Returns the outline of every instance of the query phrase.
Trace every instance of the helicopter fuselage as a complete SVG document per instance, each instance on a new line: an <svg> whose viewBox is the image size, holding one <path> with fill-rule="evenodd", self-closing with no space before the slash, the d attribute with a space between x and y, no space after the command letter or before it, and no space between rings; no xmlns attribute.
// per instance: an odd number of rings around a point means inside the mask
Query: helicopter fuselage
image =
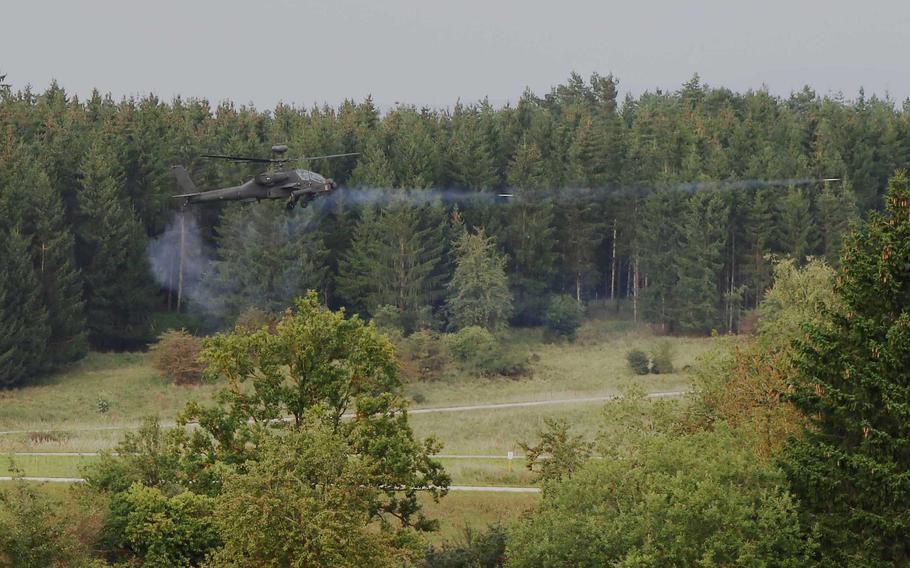
<svg viewBox="0 0 910 568"><path fill-rule="evenodd" d="M258 174L239 185L235 186L206 191L195 192L183 195L186 204L208 203L222 201L249 201L267 199L285 199L289 209L294 207L302 197L306 202L319 195L330 193L335 187L335 183L312 171L301 169L287 169L289 170L268 171ZM181 176L178 172L178 183Z"/></svg>

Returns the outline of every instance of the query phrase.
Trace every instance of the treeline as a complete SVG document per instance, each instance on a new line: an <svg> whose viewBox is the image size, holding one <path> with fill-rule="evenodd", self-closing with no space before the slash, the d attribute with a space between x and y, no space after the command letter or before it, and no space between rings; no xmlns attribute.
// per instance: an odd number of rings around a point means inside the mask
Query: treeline
<svg viewBox="0 0 910 568"><path fill-rule="evenodd" d="M770 281L772 255L803 259L816 254L836 264L842 236L850 220L880 206L887 176L910 163L910 121L906 108L878 98L821 97L807 88L784 99L762 91L739 93L703 85L696 77L674 92L653 92L619 101L614 77L594 75L587 81L576 75L541 97L527 91L516 104L497 109L485 102L440 110L400 105L382 114L370 100L306 109L280 105L272 111L177 98L167 104L153 96L116 101L97 93L83 101L54 85L42 92L0 90L0 268L0 357L6 361L0 383L10 385L79 357L91 345L100 349L141 347L160 328L149 321L176 310L177 262L149 264L148 241L162 238L178 206L169 166L184 163L202 188L231 184L254 172L241 165L199 159L201 153L266 155L271 143L286 142L299 156L359 152L360 156L309 163L311 168L358 192L343 190L288 218L277 204L200 208L197 213L203 246L212 250L196 273L205 293L189 300L211 299L226 320L247 306L284 307L305 288L317 287L331 306L346 305L369 316L385 305L397 308L405 329L450 325L446 304L459 231L481 228L503 257L512 301L511 324L538 324L551 295L569 293L579 300L628 299L635 314L670 331L736 331L743 312L755 306ZM491 199L442 199L451 189ZM505 205L494 198L499 192L515 195Z"/></svg>

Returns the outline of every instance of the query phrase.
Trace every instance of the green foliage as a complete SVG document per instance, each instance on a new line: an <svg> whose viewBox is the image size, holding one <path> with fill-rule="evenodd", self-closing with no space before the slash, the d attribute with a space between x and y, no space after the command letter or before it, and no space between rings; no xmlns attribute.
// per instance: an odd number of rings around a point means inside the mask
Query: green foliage
<svg viewBox="0 0 910 568"><path fill-rule="evenodd" d="M630 367L636 375L647 375L650 371L650 361L647 353L637 348L632 348L627 354L627 360Z"/></svg>
<svg viewBox="0 0 910 568"><path fill-rule="evenodd" d="M82 260L85 284L86 318L90 342L97 348L134 348L148 339L147 321L154 293L152 287L145 252L145 238L143 228L132 207L122 196L124 180L109 146L96 140L82 162L82 189L78 197L79 210L83 221L78 231L80 256Z"/></svg>
<svg viewBox="0 0 910 568"><path fill-rule="evenodd" d="M201 382L205 366L199 359L202 349L202 340L190 334L184 330L171 330L160 335L156 344L151 348L153 365L163 376L172 380L177 384L187 384Z"/></svg>
<svg viewBox="0 0 910 568"><path fill-rule="evenodd" d="M439 448L434 439L416 440L408 424L397 363L391 343L356 316L347 319L343 311L333 312L322 306L314 291L297 301L296 312L287 314L272 332L219 334L206 339L202 357L212 377L226 377L229 386L218 397L219 406L205 408L191 403L180 420L198 420L200 427L181 449L191 459L184 463L199 484L211 484L210 491L218 490L222 474L219 463L240 464L257 458L259 444L281 429L297 428L309 410L320 407L323 418L348 442L348 452L372 459L372 477L362 482L373 487L382 487L387 500L377 504L372 514L394 516L404 526L425 529L432 525L419 515L418 492L426 491L435 496L444 493L449 481L440 464L429 457ZM289 422L277 419L291 417Z"/></svg>
<svg viewBox="0 0 910 568"><path fill-rule="evenodd" d="M235 328L245 332L253 333L264 328L271 330L275 327L279 318L277 314L266 311L256 307L250 307L243 311L237 318L235 324Z"/></svg>
<svg viewBox="0 0 910 568"><path fill-rule="evenodd" d="M571 477L584 466L591 456L594 443L585 441L581 436L573 436L569 435L570 425L565 419L556 419L547 417L543 419L547 429L539 433L540 442L535 447L523 442L519 446L526 452L527 468L537 474L536 481L543 481L549 489L552 482L557 482Z"/></svg>
<svg viewBox="0 0 910 568"><path fill-rule="evenodd" d="M794 503L784 487L781 472L757 459L735 434L722 430L678 438L659 436L643 441L636 455L622 459L593 460L570 477L549 487L540 506L510 531L507 555L511 566L695 566L699 565L758 566L804 566L809 561L807 543L802 537Z"/></svg>
<svg viewBox="0 0 910 568"><path fill-rule="evenodd" d="M813 259L800 269L792 258L778 262L774 267L774 282L758 308L759 321L757 329L760 342L769 349L789 349L792 343L803 336L802 324L823 325L829 318L829 314L843 311L842 301L835 290L835 273L823 260Z"/></svg>
<svg viewBox="0 0 910 568"><path fill-rule="evenodd" d="M782 461L808 526L812 526L820 543L820 558L824 564L898 566L910 563L910 547L906 538L910 508L910 461L906 441L910 435L910 397L907 390L907 370L910 366L910 219L910 193L906 173L901 170L889 182L886 213L871 215L867 225L847 238L836 287L844 305L841 313L830 313L830 323L807 322L798 343L797 375L790 400L810 423L802 437L791 439Z"/></svg>
<svg viewBox="0 0 910 568"><path fill-rule="evenodd" d="M651 355L651 373L656 374L665 374L674 372L674 367L673 363L674 357L673 347L672 343L666 340L662 340L657 343Z"/></svg>
<svg viewBox="0 0 910 568"><path fill-rule="evenodd" d="M428 311L442 295L443 289L442 273L445 249L445 222L438 209L431 207L416 208L404 203L395 203L378 211L368 207L354 232L350 249L339 263L338 293L352 306L373 315L380 306L393 305L398 309L402 328L407 334L430 323Z"/></svg>
<svg viewBox="0 0 910 568"><path fill-rule="evenodd" d="M427 568L496 568L504 566L507 534L506 528L499 524L489 525L485 530L478 531L465 526L463 540L453 543L446 543L439 547L428 549L421 565Z"/></svg>
<svg viewBox="0 0 910 568"><path fill-rule="evenodd" d="M325 290L327 283L327 252L320 233L309 229L309 217L314 213L308 209L288 217L281 201L270 201L243 208L239 207L226 209L218 228L218 251L221 259L213 264L215 285L208 300L224 310L224 316L232 322L248 308L256 308L271 313L280 313L292 305L295 298L304 294L308 289Z"/></svg>
<svg viewBox="0 0 910 568"><path fill-rule="evenodd" d="M399 353L403 361L403 371L423 380L437 378L442 372L451 359L449 352L438 333L428 330L422 330L412 334L399 342Z"/></svg>
<svg viewBox="0 0 910 568"><path fill-rule="evenodd" d="M127 492L114 497L116 502L112 507L112 518L108 519L108 523L122 525L125 548L132 554L142 559L143 566L162 568L199 566L208 554L219 546L220 538L213 515L214 500L210 497L196 494L186 491L170 497L157 488L146 487L134 482Z"/></svg>
<svg viewBox="0 0 910 568"><path fill-rule="evenodd" d="M36 375L43 366L42 355L50 333L46 311L40 301L40 290L27 252L25 239L16 230L8 233L0 232L0 263L4 268L0 273L0 387L10 387L20 385Z"/></svg>
<svg viewBox="0 0 910 568"><path fill-rule="evenodd" d="M454 360L470 373L487 376L500 375L516 377L527 373L527 355L514 348L503 346L495 336L483 327L471 326L462 329L455 333L447 335L444 339L444 344Z"/></svg>
<svg viewBox="0 0 910 568"><path fill-rule="evenodd" d="M59 518L56 512L56 508L50 499L33 486L23 481L15 481L13 485L0 490L0 566L11 568L32 568L48 566L64 566L75 565L83 554L73 536Z"/></svg>
<svg viewBox="0 0 910 568"><path fill-rule="evenodd" d="M0 201L6 202L0 209L9 211L11 215L0 224L16 228L26 240L40 291L40 301L46 310L49 333L43 361L43 370L52 370L83 357L87 350L84 313L83 284L74 254L74 238L71 227L68 223L59 190L52 185L41 164L32 157L29 148L16 147L7 162L0 157L0 167L6 169L6 183L0 178Z"/></svg>
<svg viewBox="0 0 910 568"><path fill-rule="evenodd" d="M506 325L512 311L512 297L505 271L507 259L496 251L494 240L486 236L482 228L475 234L464 231L455 244L455 271L448 285L449 295L447 302L447 308L451 322L456 329L472 326L481 326L494 331Z"/></svg>
<svg viewBox="0 0 910 568"><path fill-rule="evenodd" d="M417 541L408 534L394 531L387 520L375 528L370 526L376 508L382 506L383 490L370 482L377 473L374 454L352 454L344 434L319 417L318 413L311 413L293 431L272 437L263 445L259 459L244 472L231 474L226 478L223 492L217 501L216 516L225 544L209 565L247 567L284 565L307 566L399 566L401 560L415 556Z"/></svg>
<svg viewBox="0 0 910 568"><path fill-rule="evenodd" d="M582 322L583 308L576 299L568 295L558 295L551 298L544 314L544 325L547 330L557 335L571 340L575 339L576 333Z"/></svg>

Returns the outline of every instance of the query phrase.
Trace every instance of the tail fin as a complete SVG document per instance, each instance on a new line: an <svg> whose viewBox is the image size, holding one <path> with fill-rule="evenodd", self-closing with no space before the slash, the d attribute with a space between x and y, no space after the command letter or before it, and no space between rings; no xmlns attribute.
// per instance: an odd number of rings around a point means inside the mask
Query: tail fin
<svg viewBox="0 0 910 568"><path fill-rule="evenodd" d="M200 192L191 179L186 169L181 164L173 167L174 174L178 185L181 191L185 192L185 194L174 197L184 197L199 194Z"/></svg>

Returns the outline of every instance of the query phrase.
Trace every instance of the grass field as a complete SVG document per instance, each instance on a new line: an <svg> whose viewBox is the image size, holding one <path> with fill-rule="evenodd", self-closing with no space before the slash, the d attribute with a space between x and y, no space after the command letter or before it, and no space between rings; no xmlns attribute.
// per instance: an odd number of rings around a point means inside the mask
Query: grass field
<svg viewBox="0 0 910 568"><path fill-rule="evenodd" d="M439 531L428 535L428 540L435 545L444 542L462 542L466 526L472 529L483 529L494 523L510 524L523 513L533 508L540 499L540 494L506 494L471 492L451 492L437 503L428 497L420 500L428 517L440 520Z"/></svg>
<svg viewBox="0 0 910 568"><path fill-rule="evenodd" d="M136 426L143 416L156 415L167 425L190 399L208 403L221 385L177 386L160 377L152 367L148 354L92 354L65 372L48 378L40 384L0 394L0 475L6 475L12 463L26 476L79 477L83 466L98 458L82 456L13 456L9 452L94 452L115 447L126 429ZM532 376L521 379L472 377L449 370L440 380L406 384L406 393L422 400L411 409L494 403L583 398L618 394L624 386L634 384L648 392L688 390L690 382L685 369L710 347L711 338L658 338L624 321L587 321L574 343L549 344L542 341L540 329L512 331L505 341L516 348L526 350L531 362ZM510 465L504 458L441 459L456 485L528 486L534 478L526 468L520 442L535 443L546 417L564 418L572 424L573 433L592 438L601 429L611 402L576 403L410 415L410 421L418 437L433 435L444 443L443 454L504 456L511 450L518 456ZM437 504L426 498L426 512L441 521L441 530L430 537L432 543L462 539L466 525L478 530L496 522L508 523L536 503L540 495L454 492ZM648 351L660 341L669 341L674 346L676 373L638 377L630 373L625 355L633 346ZM66 495L58 484L42 486L56 495ZM104 402L109 410L100 412Z"/></svg>

